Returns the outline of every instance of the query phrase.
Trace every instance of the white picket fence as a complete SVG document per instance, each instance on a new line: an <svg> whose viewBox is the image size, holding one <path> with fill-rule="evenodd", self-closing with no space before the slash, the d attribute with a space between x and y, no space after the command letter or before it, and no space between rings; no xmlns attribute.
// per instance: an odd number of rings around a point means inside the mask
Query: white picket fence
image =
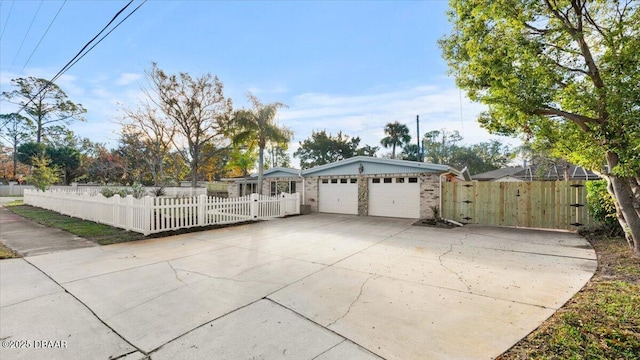
<svg viewBox="0 0 640 360"><path fill-rule="evenodd" d="M73 192L66 190L50 190L43 192L32 190L24 190L24 204L39 207L71 216L149 235L148 234L185 228L271 219L300 213L300 194L282 194L276 197L254 194L237 198L226 198L208 197L204 195L174 198L170 197L145 197L137 200L132 195L122 198L118 195L106 198L100 194L93 194L86 192Z"/></svg>
<svg viewBox="0 0 640 360"><path fill-rule="evenodd" d="M203 187L198 188L184 187L164 187L165 195L168 196L192 196L207 195L207 188ZM73 193L80 192L86 192L92 194L97 194L101 192L104 187L102 186L77 185L65 186L58 186L54 185L49 188L53 190L65 191ZM35 186L31 185L19 185L11 183L10 185L0 185L0 196L22 196L25 190L35 190ZM122 186L107 186L110 188L116 190L126 188L130 189L130 187ZM156 188L154 187L145 187L145 191L148 193L154 192Z"/></svg>

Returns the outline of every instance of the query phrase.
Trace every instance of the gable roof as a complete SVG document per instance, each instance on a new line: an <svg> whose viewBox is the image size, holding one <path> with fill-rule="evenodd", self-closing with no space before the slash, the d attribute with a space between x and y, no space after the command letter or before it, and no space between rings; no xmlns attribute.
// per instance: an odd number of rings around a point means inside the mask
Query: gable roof
<svg viewBox="0 0 640 360"><path fill-rule="evenodd" d="M364 156L354 157L323 165L301 171L303 176L318 176L341 175L354 175L365 174L369 175L378 174L407 173L433 173L454 172L456 175L460 172L445 165L433 164L402 160L388 159Z"/></svg>

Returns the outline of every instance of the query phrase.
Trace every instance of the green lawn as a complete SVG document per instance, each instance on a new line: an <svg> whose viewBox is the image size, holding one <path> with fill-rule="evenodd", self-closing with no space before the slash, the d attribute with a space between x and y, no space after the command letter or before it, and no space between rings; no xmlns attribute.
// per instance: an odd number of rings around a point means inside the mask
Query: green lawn
<svg viewBox="0 0 640 360"><path fill-rule="evenodd" d="M4 205L11 211L26 218L47 226L59 228L81 237L95 242L101 245L105 245L142 239L146 238L143 234L132 232L93 222L71 217L47 210L39 208L21 204L21 202L14 202Z"/></svg>
<svg viewBox="0 0 640 360"><path fill-rule="evenodd" d="M512 359L640 359L640 259L632 257L625 240L619 238L611 239L595 237L590 240L598 256L598 269L587 285L562 308L536 330L498 358L503 360Z"/></svg>

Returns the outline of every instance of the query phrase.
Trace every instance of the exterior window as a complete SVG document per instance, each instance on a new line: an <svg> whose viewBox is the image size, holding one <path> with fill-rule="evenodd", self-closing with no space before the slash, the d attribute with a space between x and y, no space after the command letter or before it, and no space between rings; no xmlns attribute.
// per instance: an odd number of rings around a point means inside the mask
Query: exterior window
<svg viewBox="0 0 640 360"><path fill-rule="evenodd" d="M392 178L384 178L384 183L392 183Z"/></svg>
<svg viewBox="0 0 640 360"><path fill-rule="evenodd" d="M271 181L270 184L270 195L272 196L276 196L277 194L277 182L275 181Z"/></svg>
<svg viewBox="0 0 640 360"><path fill-rule="evenodd" d="M331 179L331 183L333 184L337 184L337 179Z"/></svg>
<svg viewBox="0 0 640 360"><path fill-rule="evenodd" d="M290 193L296 193L296 183L295 181L291 181L290 184Z"/></svg>
<svg viewBox="0 0 640 360"><path fill-rule="evenodd" d="M405 178L401 177L397 178L396 179L396 183L403 183L405 182Z"/></svg>
<svg viewBox="0 0 640 360"><path fill-rule="evenodd" d="M322 183L325 184L329 183L328 182L328 179L322 179Z"/></svg>
<svg viewBox="0 0 640 360"><path fill-rule="evenodd" d="M380 183L380 178L373 178L372 181L372 183Z"/></svg>
<svg viewBox="0 0 640 360"><path fill-rule="evenodd" d="M410 177L408 180L409 183L417 183L418 181L417 177Z"/></svg>
<svg viewBox="0 0 640 360"><path fill-rule="evenodd" d="M348 181L348 179L340 179L340 183L342 184L346 184Z"/></svg>
<svg viewBox="0 0 640 360"><path fill-rule="evenodd" d="M271 196L275 196L279 195L283 193L295 193L296 191L296 186L295 181L271 181L270 184L270 194ZM323 182L325 181L324 179Z"/></svg>
<svg viewBox="0 0 640 360"><path fill-rule="evenodd" d="M357 183L357 179L350 179L350 183L352 184L356 184Z"/></svg>

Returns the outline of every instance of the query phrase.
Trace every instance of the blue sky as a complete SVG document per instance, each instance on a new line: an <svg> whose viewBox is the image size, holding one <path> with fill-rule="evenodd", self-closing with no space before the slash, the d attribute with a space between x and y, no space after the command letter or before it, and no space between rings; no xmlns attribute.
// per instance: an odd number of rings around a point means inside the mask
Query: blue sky
<svg viewBox="0 0 640 360"><path fill-rule="evenodd" d="M74 123L70 128L79 135L111 145L115 145L119 126L113 123L122 115L121 105L135 105L141 97L140 85L145 85L144 72L154 61L166 72L187 72L195 76L209 72L218 76L225 86L225 95L233 99L235 109L248 106L245 93L251 91L264 102L281 101L290 107L280 111L278 122L294 130L295 136L291 146L292 151L316 129L362 137L362 144L379 145L385 123L396 121L408 124L415 140L415 116L420 115L421 133L442 128L460 131L467 144L499 138L491 136L476 124L476 116L485 107L470 102L454 85L436 42L451 29L446 16L448 1L158 1L150 0L66 73L57 83L74 102L83 104L88 110L86 123ZM50 23L64 2L59 0L0 0L0 91L11 90L10 79L17 77L35 76L49 79L95 35L127 1L66 1L55 22ZM50 24L51 28L27 63L28 58ZM13 110L9 104L1 102L1 113ZM500 138L509 144L519 144L517 140ZM135 0L130 9L142 1Z"/></svg>

